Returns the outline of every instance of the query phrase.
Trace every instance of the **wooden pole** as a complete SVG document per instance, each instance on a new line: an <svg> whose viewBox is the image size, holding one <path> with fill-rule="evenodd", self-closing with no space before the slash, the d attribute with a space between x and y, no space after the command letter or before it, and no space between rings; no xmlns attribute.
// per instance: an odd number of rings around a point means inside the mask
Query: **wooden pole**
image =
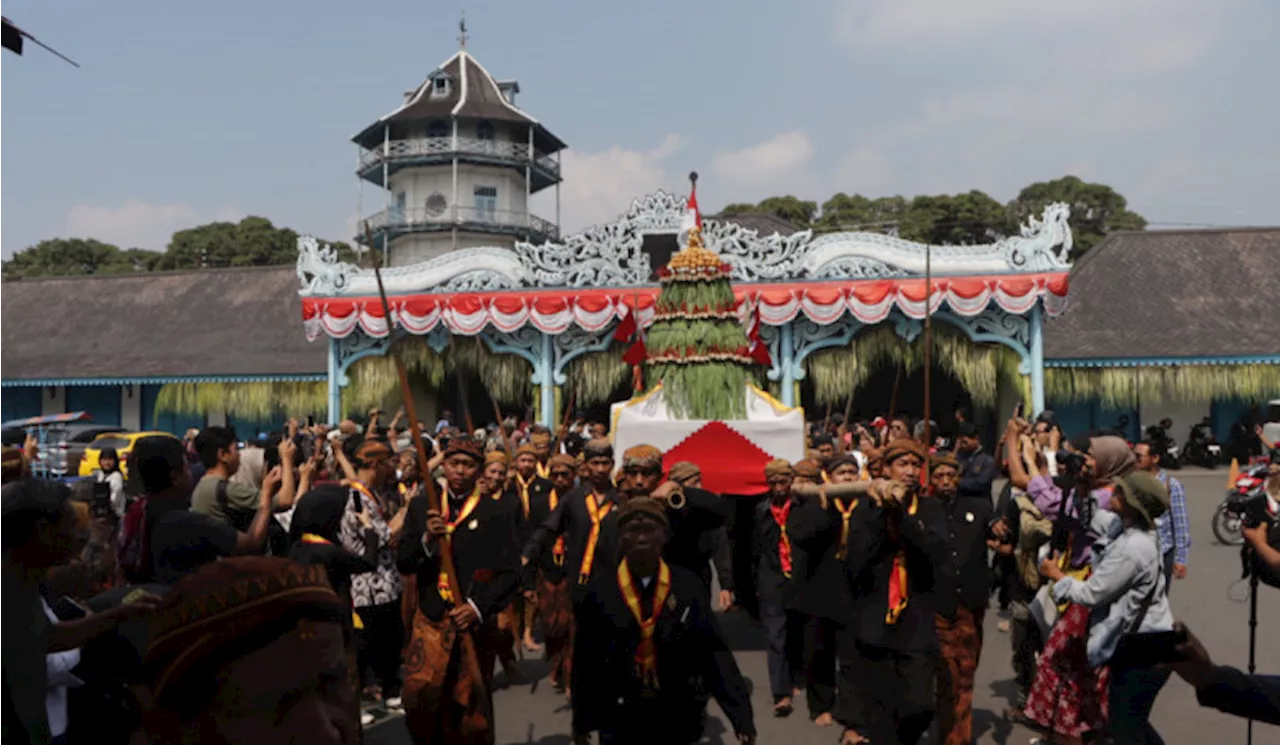
<svg viewBox="0 0 1280 745"><path fill-rule="evenodd" d="M433 478L427 471L429 461L422 436L406 368L402 360L393 353L392 357L396 366L405 412L409 422L411 438L418 457L428 506L431 511L441 512L442 503ZM453 598L463 598L452 554L450 536L443 536L438 539L441 569L445 576ZM393 317L380 272L380 259L376 251L370 251L374 272L389 338L394 327ZM469 634L460 634L464 648L464 663L473 680L482 681L473 636ZM366 238L371 239L371 231L367 222L364 227Z"/></svg>
<svg viewBox="0 0 1280 745"><path fill-rule="evenodd" d="M892 388L888 414L890 421L896 414L896 406L902 368L895 362L895 376Z"/></svg>
<svg viewBox="0 0 1280 745"><path fill-rule="evenodd" d="M923 357L924 371L924 387L923 398L924 420L924 441L926 452L932 444L931 409L931 374L932 352L931 315L932 283L931 268L931 246L926 245L926 258L925 279L926 291L923 335L924 339L924 353ZM927 456L924 465L924 471L927 485L931 476L930 462Z"/></svg>

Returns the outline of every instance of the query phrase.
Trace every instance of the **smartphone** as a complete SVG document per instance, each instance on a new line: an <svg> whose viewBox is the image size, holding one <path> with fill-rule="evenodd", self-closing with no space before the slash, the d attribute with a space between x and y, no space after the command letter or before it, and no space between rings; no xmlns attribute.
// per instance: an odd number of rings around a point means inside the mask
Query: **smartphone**
<svg viewBox="0 0 1280 745"><path fill-rule="evenodd" d="M69 597L63 596L56 601L52 607L54 614L61 621L70 621L84 618L89 615L89 611L77 602Z"/></svg>
<svg viewBox="0 0 1280 745"><path fill-rule="evenodd" d="M315 420L313 415L308 415L306 419L306 428L313 428L315 425Z"/></svg>
<svg viewBox="0 0 1280 745"><path fill-rule="evenodd" d="M1145 667L1182 661L1183 657L1176 648L1187 641L1186 631L1171 630L1159 632L1130 634L1123 637L1115 655L1122 658L1127 665Z"/></svg>
<svg viewBox="0 0 1280 745"><path fill-rule="evenodd" d="M1023 402L1018 402L1015 406L1012 418L1017 419L1022 418L1023 414Z"/></svg>

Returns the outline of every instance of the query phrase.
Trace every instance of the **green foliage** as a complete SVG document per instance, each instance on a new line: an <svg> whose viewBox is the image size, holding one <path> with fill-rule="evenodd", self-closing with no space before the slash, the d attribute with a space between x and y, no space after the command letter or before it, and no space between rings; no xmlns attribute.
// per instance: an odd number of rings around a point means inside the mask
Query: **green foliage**
<svg viewBox="0 0 1280 745"><path fill-rule="evenodd" d="M1110 187L1102 184L1085 182L1074 176L1067 176L1053 181L1036 183L1024 188L1009 206L1011 225L1015 226L1029 217L1041 214L1045 205L1054 202L1065 202L1071 206L1070 224L1073 232L1073 258L1077 258L1103 239L1108 233L1119 230L1144 230L1147 224L1146 219L1127 208L1127 200Z"/></svg>
<svg viewBox="0 0 1280 745"><path fill-rule="evenodd" d="M757 214L771 214L802 228L811 224L818 212L818 204L813 201L802 200L794 196L788 195L779 197L769 197L754 205L742 203L736 203L726 206L720 213L726 215Z"/></svg>
<svg viewBox="0 0 1280 745"><path fill-rule="evenodd" d="M671 412L678 418L697 420L740 420L746 417L746 384L755 381L748 367L742 364L730 362L707 362L698 364L656 365L651 366L651 375L662 382L666 402Z"/></svg>
<svg viewBox="0 0 1280 745"><path fill-rule="evenodd" d="M799 228L811 228L819 232L858 231L893 233L906 240L939 245L974 245L994 242L1009 235L1018 235L1019 227L1031 217L1039 217L1048 203L1065 202L1071 205L1070 221L1074 238L1072 258L1077 258L1111 232L1119 230L1143 230L1147 223L1143 217L1128 209L1126 199L1107 185L1085 182L1073 175L1055 180L1033 184L1025 188L1009 204L1002 204L982 191L974 190L954 195L889 196L873 198L857 194L837 193L816 209L813 202L805 202L793 196L769 197L757 204L736 203L726 206L721 213L726 216L767 213L787 219Z"/></svg>
<svg viewBox="0 0 1280 745"><path fill-rule="evenodd" d="M295 263L297 234L294 230L275 226L266 218L250 216L237 223L215 222L174 233L166 250L159 252L138 248L123 249L94 239L72 238L49 239L17 252L2 264L4 280L25 277L117 274L169 270L186 270L216 267L286 265ZM346 243L332 243L343 261L354 262L357 256Z"/></svg>
<svg viewBox="0 0 1280 745"><path fill-rule="evenodd" d="M4 279L28 277L106 274L120 274L149 271L154 269L160 254L140 249L121 250L116 246L91 239L74 238L70 239L59 238L46 240L18 252L2 263Z"/></svg>
<svg viewBox="0 0 1280 745"><path fill-rule="evenodd" d="M711 308L736 307L736 299L730 282L723 281L672 281L665 284L657 300L657 310L662 311L675 311L682 310L691 311L697 308Z"/></svg>

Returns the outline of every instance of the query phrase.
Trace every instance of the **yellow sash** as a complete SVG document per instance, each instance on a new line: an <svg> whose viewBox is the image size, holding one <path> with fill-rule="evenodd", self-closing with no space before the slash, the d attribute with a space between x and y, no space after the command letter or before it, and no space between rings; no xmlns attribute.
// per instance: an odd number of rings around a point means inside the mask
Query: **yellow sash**
<svg viewBox="0 0 1280 745"><path fill-rule="evenodd" d="M523 514L527 519L530 513L530 499L529 490L532 480L527 483L517 470L515 476L523 508Z"/></svg>
<svg viewBox="0 0 1280 745"><path fill-rule="evenodd" d="M906 551L900 549L893 561L891 572L889 589L888 608L886 614L886 624L895 624L908 605L909 593L909 579L906 564ZM905 511L908 516L912 516L916 514L918 506L918 497L913 496L910 504Z"/></svg>
<svg viewBox="0 0 1280 745"><path fill-rule="evenodd" d="M475 509L481 500L481 491L478 481L471 494L464 503L455 519L450 520L450 502L447 495L442 504L442 517L446 525L446 534L445 541L449 540L456 529ZM446 573L441 569L437 578L437 589L440 596L447 603L455 603L450 589ZM451 550L446 544L441 550Z"/></svg>
<svg viewBox="0 0 1280 745"><path fill-rule="evenodd" d="M600 532L602 519L613 509L613 502L607 502L602 506L598 505L595 493L587 494L585 502L592 523L580 568L578 580L579 584L587 584L590 579L595 552Z"/></svg>
<svg viewBox="0 0 1280 745"><path fill-rule="evenodd" d="M858 499L850 499L847 509L841 499L834 499L833 503L841 515L842 520L837 553L836 558L842 560L846 558L850 528L850 522L851 516L858 503Z"/></svg>
<svg viewBox="0 0 1280 745"><path fill-rule="evenodd" d="M556 566L563 566L565 555L565 539L562 533L556 540L553 547L553 559ZM557 508L559 500L556 490L552 489L549 496L549 502L550 510L554 511Z"/></svg>
<svg viewBox="0 0 1280 745"><path fill-rule="evenodd" d="M625 559L619 564L617 571L617 582L625 603L640 627L640 638L637 644L635 659L636 673L644 685L652 691L658 688L655 634L657 619L668 598L670 587L670 571L666 563L660 559L652 608L649 616L645 619L641 605L640 598L634 583L627 563Z"/></svg>

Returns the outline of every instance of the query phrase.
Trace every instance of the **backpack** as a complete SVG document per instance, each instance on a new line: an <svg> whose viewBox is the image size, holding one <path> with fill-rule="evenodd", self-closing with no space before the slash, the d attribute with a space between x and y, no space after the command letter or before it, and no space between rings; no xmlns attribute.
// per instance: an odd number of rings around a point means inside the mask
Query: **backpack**
<svg viewBox="0 0 1280 745"><path fill-rule="evenodd" d="M117 565L125 581L130 584L140 584L149 580L152 572L150 552L149 527L147 516L148 497L144 496L133 501L127 510L120 528L118 543Z"/></svg>

